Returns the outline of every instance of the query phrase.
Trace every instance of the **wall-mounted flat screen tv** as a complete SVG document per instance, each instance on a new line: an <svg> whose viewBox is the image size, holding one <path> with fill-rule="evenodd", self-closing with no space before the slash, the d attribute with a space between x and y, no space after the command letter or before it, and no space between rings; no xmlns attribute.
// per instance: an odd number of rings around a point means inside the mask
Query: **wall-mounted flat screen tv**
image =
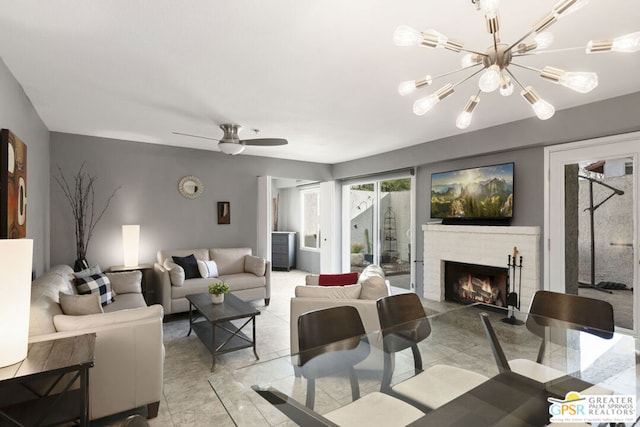
<svg viewBox="0 0 640 427"><path fill-rule="evenodd" d="M443 219L443 223L469 223L508 224L513 216L514 178L514 162L495 165L435 173L431 177L431 197L430 208L431 218Z"/></svg>

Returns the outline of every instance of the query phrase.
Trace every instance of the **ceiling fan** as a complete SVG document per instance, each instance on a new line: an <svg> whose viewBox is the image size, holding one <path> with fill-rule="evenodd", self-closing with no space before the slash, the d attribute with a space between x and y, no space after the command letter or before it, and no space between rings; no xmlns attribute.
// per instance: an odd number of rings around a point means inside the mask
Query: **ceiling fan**
<svg viewBox="0 0 640 427"><path fill-rule="evenodd" d="M237 155L244 151L246 146L270 146L287 145L288 143L287 139L276 138L239 139L238 132L243 128L236 124L223 124L219 126L224 132L222 139L218 139L196 135L177 132L172 132L173 134L193 137L218 141L218 148L224 153L232 155ZM252 129L257 133L259 129Z"/></svg>

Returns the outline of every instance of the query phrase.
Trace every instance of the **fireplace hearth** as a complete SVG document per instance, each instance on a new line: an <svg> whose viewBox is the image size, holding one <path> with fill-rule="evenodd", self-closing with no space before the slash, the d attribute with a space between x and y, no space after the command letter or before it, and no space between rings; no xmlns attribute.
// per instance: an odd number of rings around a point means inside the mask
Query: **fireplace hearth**
<svg viewBox="0 0 640 427"><path fill-rule="evenodd" d="M507 287L507 268L503 268L490 266L462 263L449 261L445 261L444 265L445 273L444 278L445 296L445 300L456 302L463 304L482 303L493 305L500 307L506 307Z"/></svg>

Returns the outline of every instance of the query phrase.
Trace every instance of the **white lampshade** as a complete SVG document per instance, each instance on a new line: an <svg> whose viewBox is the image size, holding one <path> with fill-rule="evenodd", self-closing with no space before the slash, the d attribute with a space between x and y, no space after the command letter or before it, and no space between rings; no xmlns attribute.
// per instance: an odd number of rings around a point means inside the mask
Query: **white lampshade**
<svg viewBox="0 0 640 427"><path fill-rule="evenodd" d="M218 147L222 152L226 154L235 155L239 154L243 152L245 148L245 146L239 143L231 142L222 142L222 141L218 143Z"/></svg>
<svg viewBox="0 0 640 427"><path fill-rule="evenodd" d="M139 247L140 225L123 225L122 228L123 253L124 257L124 267L133 267L139 265Z"/></svg>
<svg viewBox="0 0 640 427"><path fill-rule="evenodd" d="M29 321L30 313L31 278L33 247L33 239L2 239L0 245L0 367L8 366L19 362L26 357L28 348Z"/></svg>

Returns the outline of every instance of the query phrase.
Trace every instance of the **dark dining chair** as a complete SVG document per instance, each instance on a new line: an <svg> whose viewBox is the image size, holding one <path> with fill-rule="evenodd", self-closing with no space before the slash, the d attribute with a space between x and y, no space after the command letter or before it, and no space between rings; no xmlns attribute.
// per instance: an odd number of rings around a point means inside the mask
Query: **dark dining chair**
<svg viewBox="0 0 640 427"><path fill-rule="evenodd" d="M356 400L360 397L358 380L353 366L362 361L369 355L370 349L368 343L361 338L365 335L365 330L358 312L354 306L340 306L303 313L298 319L298 334L299 348L298 363L301 373L307 380L307 389L306 406L313 409L315 398L315 379L348 372L350 379L352 399Z"/></svg>
<svg viewBox="0 0 640 427"><path fill-rule="evenodd" d="M567 373L542 364L544 358L546 338L549 328L579 330L606 339L612 338L615 328L613 308L611 304L606 301L570 294L541 290L535 293L527 316L526 325L527 329L542 339L536 360L522 359L509 360L509 365L512 371L542 382L546 382L564 375Z"/></svg>
<svg viewBox="0 0 640 427"><path fill-rule="evenodd" d="M487 377L478 373L465 369L449 365L437 364L424 369L418 343L426 339L431 333L431 326L418 296L412 292L384 297L377 300L377 309L383 337L384 357L383 376L381 391L402 399L425 411L439 407L486 381ZM397 384L392 385L395 353L407 349L411 349L414 361L414 376Z"/></svg>

